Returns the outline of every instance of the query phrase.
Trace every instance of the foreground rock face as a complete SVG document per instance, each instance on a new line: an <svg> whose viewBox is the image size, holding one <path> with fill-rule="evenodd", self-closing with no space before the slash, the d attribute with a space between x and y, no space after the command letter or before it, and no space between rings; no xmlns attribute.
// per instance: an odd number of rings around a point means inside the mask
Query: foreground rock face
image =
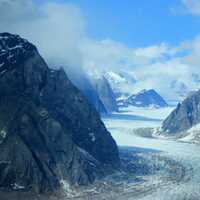
<svg viewBox="0 0 200 200"><path fill-rule="evenodd" d="M39 54L35 46L18 36L5 33L0 34L0 187L15 190L33 190L39 192L51 191L60 187L60 183L64 180L72 184L87 184L93 181L110 167L117 168L119 164L118 150L115 142L101 121L99 116L95 109L90 105L77 88L73 86L62 69L58 70L53 70L49 69L45 62Z"/></svg>
<svg viewBox="0 0 200 200"><path fill-rule="evenodd" d="M175 110L165 119L162 125L162 131L173 134L174 133L180 133L180 132L188 130L188 129L197 124L200 123L200 90L191 94L181 103L179 103Z"/></svg>

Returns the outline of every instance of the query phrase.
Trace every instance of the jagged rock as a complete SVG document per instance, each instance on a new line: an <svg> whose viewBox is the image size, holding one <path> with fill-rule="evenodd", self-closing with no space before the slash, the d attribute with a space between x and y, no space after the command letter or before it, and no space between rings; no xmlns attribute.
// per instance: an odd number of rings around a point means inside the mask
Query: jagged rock
<svg viewBox="0 0 200 200"><path fill-rule="evenodd" d="M107 79L103 76L96 78L91 78L91 80L92 84L96 91L99 97L105 108L107 113L116 112L118 112L118 108L115 95Z"/></svg>
<svg viewBox="0 0 200 200"><path fill-rule="evenodd" d="M97 111L93 108L79 91L69 80L63 69L57 70L51 70L39 54L35 46L18 36L3 32L0 36L0 187L13 190L31 190L39 192L53 191L60 187L61 180L65 180L72 184L87 184L92 182L109 168L119 168L119 161L118 150L115 142L101 121Z"/></svg>
<svg viewBox="0 0 200 200"><path fill-rule="evenodd" d="M96 109L100 114L107 114L107 110L106 110L105 106L101 100L98 94L98 93L91 83L88 76L87 75L83 70L79 69L78 72L75 70L69 68L67 69L67 73L69 77L69 78L72 82L82 93L87 99Z"/></svg>
<svg viewBox="0 0 200 200"><path fill-rule="evenodd" d="M176 108L164 121L162 125L162 131L173 134L174 133L180 133L180 132L188 130L188 129L197 124L200 123L200 89L199 91L190 93L190 94L183 102L178 104Z"/></svg>
<svg viewBox="0 0 200 200"><path fill-rule="evenodd" d="M123 105L128 106L128 105L132 105L138 107L147 107L151 106L156 107L164 107L168 106L166 102L155 90L151 89L149 90L143 90L140 92L129 97L125 100L123 100Z"/></svg>

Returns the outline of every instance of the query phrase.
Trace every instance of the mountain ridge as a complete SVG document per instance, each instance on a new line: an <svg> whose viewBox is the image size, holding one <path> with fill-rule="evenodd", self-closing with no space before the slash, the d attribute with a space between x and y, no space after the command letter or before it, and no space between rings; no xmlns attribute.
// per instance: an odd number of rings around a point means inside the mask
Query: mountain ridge
<svg viewBox="0 0 200 200"><path fill-rule="evenodd" d="M181 133L179 132L185 131L189 129L193 126L199 123L200 123L200 114L199 116L200 110L200 103L199 105L200 99L200 90L198 90L198 91L190 93L187 98L177 105L176 109L165 119L162 125L162 130L165 132L172 134Z"/></svg>
<svg viewBox="0 0 200 200"><path fill-rule="evenodd" d="M0 189L33 191L38 193L42 192L54 191L61 187L61 182L63 179L72 184L78 184L82 185L91 183L96 179L104 175L110 170L118 169L120 164L118 149L115 142L110 134L106 129L97 112L88 102L82 94L71 82L63 69L55 70L49 68L38 52L36 47L27 41L19 36L8 33L0 33Z"/></svg>
<svg viewBox="0 0 200 200"><path fill-rule="evenodd" d="M145 89L136 94L134 94L125 99L122 99L121 104L122 102L122 106L128 106L130 105L138 107L152 107L150 106L157 107L164 107L168 106L168 105L164 99L153 89L150 89L148 90Z"/></svg>

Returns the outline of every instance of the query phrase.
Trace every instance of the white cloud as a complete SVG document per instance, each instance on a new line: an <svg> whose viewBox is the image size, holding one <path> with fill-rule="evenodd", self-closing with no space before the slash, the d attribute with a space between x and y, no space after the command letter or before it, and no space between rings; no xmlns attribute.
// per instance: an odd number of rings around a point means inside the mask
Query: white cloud
<svg viewBox="0 0 200 200"><path fill-rule="evenodd" d="M193 76L200 74L200 63L199 58L200 54L200 40L196 39L191 42L184 42L175 48L165 43L142 48L129 48L122 44L111 40L97 41L88 41L82 46L83 60L83 66L88 70L92 70L97 69L101 71L106 71L111 70L115 72L122 72L126 71L134 78L138 81L133 85L126 84L122 86L125 92L133 93L143 89L148 89L153 88L155 89L168 100L178 100L177 93L181 95L185 92L198 88L199 86ZM199 63L193 63L197 60ZM189 53L189 56L185 53Z"/></svg>
<svg viewBox="0 0 200 200"><path fill-rule="evenodd" d="M162 58L165 54L169 54L171 51L170 47L165 43L162 43L159 45L150 46L145 48L140 48L136 49L135 53L136 53L137 56L140 56L150 58L154 58L152 59L158 58Z"/></svg>
<svg viewBox="0 0 200 200"><path fill-rule="evenodd" d="M189 55L184 57L184 62L188 63L191 67L192 69L192 67L195 68L193 67L197 68L197 66L200 70L200 58L199 60L200 56L200 35L198 36L194 39L194 40L190 42L188 46L190 50L190 54Z"/></svg>
<svg viewBox="0 0 200 200"><path fill-rule="evenodd" d="M131 65L135 65L137 59L134 53L134 50L126 47L126 46L120 43L110 40L96 41L92 40L88 40L81 48L83 55L83 66L86 68L98 68L99 70L110 69L116 69L123 68L128 69L126 68L133 66Z"/></svg>
<svg viewBox="0 0 200 200"><path fill-rule="evenodd" d="M37 46L41 53L51 64L56 65L66 65L77 66L81 64L81 54L79 48L80 45L86 37L85 32L85 22L78 7L71 4L63 3L62 4L49 2L39 5L30 0L5 0L0 2L0 31L2 32L6 31L19 34L32 42Z"/></svg>
<svg viewBox="0 0 200 200"><path fill-rule="evenodd" d="M176 96L175 91L170 88L174 86L181 89L184 83L190 90L199 87L193 80L193 74L200 74L200 36L192 41L183 43L176 47L171 46L165 42L158 44L153 44L150 46L138 48L128 48L125 44L108 39L98 41L88 37L86 30L86 19L82 16L81 11L76 5L67 3L54 3L50 2L44 3L39 6L30 0L0 0L0 32L8 31L19 34L34 43L38 48L41 53L50 64L56 66L60 65L67 66L80 70L82 66L86 71L101 70L99 71L111 70L118 72L123 70L136 77L137 81L135 85L130 87L132 91L147 88L156 88L161 94L169 99ZM183 0L184 5L193 10L197 13L199 1ZM178 55L184 53L186 50L189 54L185 56Z"/></svg>
<svg viewBox="0 0 200 200"><path fill-rule="evenodd" d="M180 93L188 92L197 88L197 83L194 82L193 77L194 74L198 74L199 70L198 68L191 70L191 66L187 64L182 62L182 59L178 58L173 58L173 59L163 62L157 62L150 65L146 66L143 68L134 69L135 75L139 81L138 81L134 87L135 90L140 90L144 88L148 89L152 88L156 89L159 93L169 100L173 100L178 99L177 94L178 93L182 94ZM186 89L182 87L184 86L188 87L186 91L180 91Z"/></svg>
<svg viewBox="0 0 200 200"><path fill-rule="evenodd" d="M108 40L99 41L87 40L81 48L83 56L83 66L91 68L107 69L111 69L115 70L122 69L132 69L139 66L144 66L161 59L165 59L165 57L171 57L175 55L179 48L174 48L165 43L163 43L156 45L140 48L129 48L123 44L112 40Z"/></svg>
<svg viewBox="0 0 200 200"><path fill-rule="evenodd" d="M196 15L200 15L200 0L182 0L183 6L184 4L185 9L187 9L187 11L191 14Z"/></svg>

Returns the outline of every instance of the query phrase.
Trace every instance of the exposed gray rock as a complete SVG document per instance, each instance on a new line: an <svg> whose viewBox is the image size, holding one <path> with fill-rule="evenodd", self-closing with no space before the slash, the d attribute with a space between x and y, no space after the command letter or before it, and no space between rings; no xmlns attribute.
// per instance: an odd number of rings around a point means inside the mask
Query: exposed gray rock
<svg viewBox="0 0 200 200"><path fill-rule="evenodd" d="M82 93L87 99L96 109L100 114L107 114L107 111L105 106L101 100L98 94L98 93L91 83L88 76L86 74L83 70L79 69L79 71L68 68L67 73L69 78L72 82Z"/></svg>
<svg viewBox="0 0 200 200"><path fill-rule="evenodd" d="M91 81L93 86L97 93L106 110L107 113L116 112L118 112L118 106L116 100L115 94L114 94L112 89L107 79L103 76L102 77L96 78L93 77Z"/></svg>
<svg viewBox="0 0 200 200"><path fill-rule="evenodd" d="M188 130L188 129L197 124L200 123L200 89L199 91L191 93L183 102L178 104L176 108L164 121L162 125L162 131L173 134L174 133L180 133L180 132Z"/></svg>
<svg viewBox="0 0 200 200"><path fill-rule="evenodd" d="M123 101L123 105L128 106L128 105L132 105L138 107L146 107L150 106L159 107L165 107L169 105L166 102L155 90L151 89L149 90L143 90L140 92L131 96L124 100Z"/></svg>
<svg viewBox="0 0 200 200"><path fill-rule="evenodd" d="M30 190L38 192L52 191L60 187L60 181L64 179L72 184L87 184L92 182L104 173L106 169L115 169L119 167L119 161L118 150L115 142L101 121L97 112L88 102L75 86L68 79L63 69L57 70L53 70L49 69L45 62L39 54L35 46L18 36L3 32L0 36L0 187L5 189L18 190Z"/></svg>

